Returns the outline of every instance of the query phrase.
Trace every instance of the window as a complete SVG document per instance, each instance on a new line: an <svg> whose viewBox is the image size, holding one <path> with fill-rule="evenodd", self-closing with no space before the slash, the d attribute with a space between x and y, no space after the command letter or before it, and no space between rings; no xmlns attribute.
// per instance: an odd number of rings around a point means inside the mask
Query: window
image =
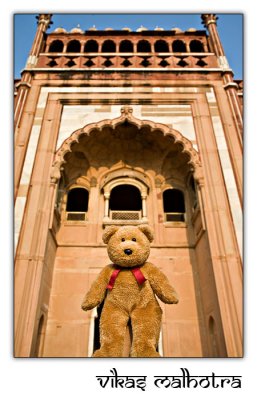
<svg viewBox="0 0 257 400"><path fill-rule="evenodd" d="M88 203L89 194L87 190L83 188L73 188L68 192L66 210L66 219L69 221L84 221L87 219Z"/></svg>
<svg viewBox="0 0 257 400"><path fill-rule="evenodd" d="M110 195L110 202L109 206L110 212L110 218L113 220L140 220L142 215L142 200L140 191L136 186L123 184L113 188Z"/></svg>
<svg viewBox="0 0 257 400"><path fill-rule="evenodd" d="M165 221L168 222L184 222L185 220L185 205L183 192L177 189L168 189L163 192L163 204L165 216Z"/></svg>
<svg viewBox="0 0 257 400"><path fill-rule="evenodd" d="M67 46L67 52L75 53L80 52L81 48L81 45L79 41L77 40L73 40L69 42Z"/></svg>
<svg viewBox="0 0 257 400"><path fill-rule="evenodd" d="M105 53L109 53L116 52L116 47L115 43L111 40L107 40L103 43L102 48L102 52Z"/></svg>
<svg viewBox="0 0 257 400"><path fill-rule="evenodd" d="M97 41L93 40L90 40L86 42L84 50L86 52L98 52L98 45Z"/></svg>
<svg viewBox="0 0 257 400"><path fill-rule="evenodd" d="M60 40L56 40L51 43L49 48L49 52L62 52L64 47L64 45L62 41Z"/></svg>
<svg viewBox="0 0 257 400"><path fill-rule="evenodd" d="M129 53L133 52L133 45L131 41L127 40L122 40L120 44L119 49L120 52L126 52L124 53L128 52Z"/></svg>
<svg viewBox="0 0 257 400"><path fill-rule="evenodd" d="M151 46L149 42L145 40L140 40L137 45L137 52L151 52Z"/></svg>
<svg viewBox="0 0 257 400"><path fill-rule="evenodd" d="M169 47L167 42L163 40L158 40L157 42L156 40L155 47L155 52L169 52Z"/></svg>
<svg viewBox="0 0 257 400"><path fill-rule="evenodd" d="M192 52L196 52L200 53L204 52L203 43L198 40L192 40L190 43L190 51Z"/></svg>
<svg viewBox="0 0 257 400"><path fill-rule="evenodd" d="M186 52L186 47L185 43L181 40L175 40L172 44L172 48L173 52Z"/></svg>

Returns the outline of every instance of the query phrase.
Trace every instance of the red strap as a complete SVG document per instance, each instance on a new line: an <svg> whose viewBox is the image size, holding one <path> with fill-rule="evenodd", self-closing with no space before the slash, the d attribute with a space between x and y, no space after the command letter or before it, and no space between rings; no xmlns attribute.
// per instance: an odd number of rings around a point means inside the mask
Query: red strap
<svg viewBox="0 0 257 400"><path fill-rule="evenodd" d="M112 273L112 274L109 281L108 286L107 284L107 289L108 289L112 290L114 286L115 281L119 272L120 272L120 269L115 269Z"/></svg>
<svg viewBox="0 0 257 400"><path fill-rule="evenodd" d="M133 274L135 278L140 285L144 283L146 280L146 279L140 269L141 268L134 268L130 270ZM108 286L107 284L107 289L112 290L114 286L115 281L118 275L121 270L122 269L115 269L112 273L112 274L109 281Z"/></svg>
<svg viewBox="0 0 257 400"><path fill-rule="evenodd" d="M146 280L146 279L140 269L141 268L134 268L131 270L135 277L137 281L140 285L143 284Z"/></svg>

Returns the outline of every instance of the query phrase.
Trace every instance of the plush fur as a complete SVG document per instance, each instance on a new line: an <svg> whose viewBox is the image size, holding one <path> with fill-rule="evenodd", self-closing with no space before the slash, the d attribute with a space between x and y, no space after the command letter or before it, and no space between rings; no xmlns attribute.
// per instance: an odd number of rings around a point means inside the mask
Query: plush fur
<svg viewBox="0 0 257 400"><path fill-rule="evenodd" d="M153 232L147 224L139 226L125 226L121 227L111 226L104 231L103 240L107 247L108 255L113 263L105 266L93 284L83 300L82 309L86 311L98 306L104 301L100 322L100 336L101 348L94 353L93 357L122 357L125 333L129 320L131 321L133 336L131 352L131 357L160 357L156 350L160 332L162 311L155 296L165 303L174 304L178 303L178 296L165 275L155 266L147 261L150 253L150 243L153 239ZM146 279L144 283L138 283L131 269L138 266ZM106 289L113 272L117 268L121 269L116 279L112 290ZM126 250L130 249L131 253Z"/></svg>

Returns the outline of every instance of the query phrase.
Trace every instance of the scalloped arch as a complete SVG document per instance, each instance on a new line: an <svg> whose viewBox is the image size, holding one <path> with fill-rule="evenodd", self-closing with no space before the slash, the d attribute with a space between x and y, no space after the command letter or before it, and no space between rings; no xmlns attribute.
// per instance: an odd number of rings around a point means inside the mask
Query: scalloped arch
<svg viewBox="0 0 257 400"><path fill-rule="evenodd" d="M159 123L155 123L149 120L143 120L133 117L133 108L129 106L125 106L121 108L121 115L117 118L111 119L107 119L94 123L88 124L82 128L75 131L62 143L56 153L53 165L53 170L56 177L56 171L66 162L64 158L68 152L72 152L71 145L76 142L78 143L80 136L85 135L89 136L93 131L98 130L100 131L106 127L110 127L114 129L119 125L125 122L129 122L130 124L135 125L139 129L143 127L148 127L152 131L157 130L162 132L164 136L171 136L174 140L174 142L182 145L182 153L187 153L189 157L188 165L189 163L197 176L201 175L200 171L201 165L198 152L194 149L190 140L185 137L177 130L169 128L167 125Z"/></svg>

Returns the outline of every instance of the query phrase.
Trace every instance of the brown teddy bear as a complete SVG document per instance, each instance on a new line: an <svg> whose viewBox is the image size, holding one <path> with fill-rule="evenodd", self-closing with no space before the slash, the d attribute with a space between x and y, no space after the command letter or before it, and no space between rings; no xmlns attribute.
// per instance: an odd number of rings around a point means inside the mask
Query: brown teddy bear
<svg viewBox="0 0 257 400"><path fill-rule="evenodd" d="M150 243L153 239L153 232L147 224L138 226L110 226L103 232L103 241L107 246L108 255L113 263L103 268L83 300L82 309L86 311L94 308L104 302L100 320L100 349L94 352L93 357L122 357L125 333L129 321L131 322L133 337L130 357L161 357L156 350L160 332L162 311L155 296L155 293L164 303L175 304L179 302L176 292L169 283L165 275L154 265L146 261L150 252Z"/></svg>

